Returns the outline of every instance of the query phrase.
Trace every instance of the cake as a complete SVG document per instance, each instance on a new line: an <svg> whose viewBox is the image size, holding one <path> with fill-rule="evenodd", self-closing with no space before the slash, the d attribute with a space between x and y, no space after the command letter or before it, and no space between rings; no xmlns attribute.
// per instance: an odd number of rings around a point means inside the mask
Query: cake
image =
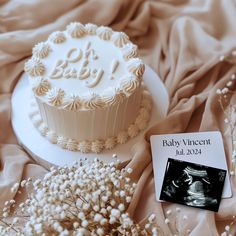
<svg viewBox="0 0 236 236"><path fill-rule="evenodd" d="M25 64L25 71L28 76L29 83L35 100L35 105L31 107L30 117L33 123L40 133L53 143L65 149L87 153L92 152L98 153L105 149L111 149L118 144L123 144L130 138L134 137L147 126L150 117L151 107L151 97L144 87L142 82L145 66L141 59L137 55L137 46L133 44L125 33L121 32L115 32L111 28L103 26L99 26L89 23L84 25L78 22L73 22L68 25L65 31L58 31L51 34L46 41L38 43L32 50L32 56Z"/></svg>

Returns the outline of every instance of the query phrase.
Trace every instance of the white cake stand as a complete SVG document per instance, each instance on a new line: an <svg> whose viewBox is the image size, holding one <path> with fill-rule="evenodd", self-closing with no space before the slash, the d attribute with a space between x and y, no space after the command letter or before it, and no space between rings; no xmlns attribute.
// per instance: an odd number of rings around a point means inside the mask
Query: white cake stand
<svg viewBox="0 0 236 236"><path fill-rule="evenodd" d="M136 137L128 141L127 143L118 145L113 150L106 150L98 154L91 153L87 154L62 149L57 145L50 142L44 137L39 132L33 125L28 115L30 107L30 90L28 85L28 81L24 73L15 87L12 96L12 125L16 136L19 142L32 157L38 163L48 169L52 165L64 166L65 165L70 165L77 160L84 158L92 159L96 157L107 162L115 160L111 157L114 153L118 155L118 159L122 161L128 160L132 158L130 151L132 146L139 140L143 138L143 134L145 130ZM144 81L147 87L152 94L153 102L152 116L147 129L166 115L169 103L169 97L164 85L160 79L150 67L146 66L144 77Z"/></svg>

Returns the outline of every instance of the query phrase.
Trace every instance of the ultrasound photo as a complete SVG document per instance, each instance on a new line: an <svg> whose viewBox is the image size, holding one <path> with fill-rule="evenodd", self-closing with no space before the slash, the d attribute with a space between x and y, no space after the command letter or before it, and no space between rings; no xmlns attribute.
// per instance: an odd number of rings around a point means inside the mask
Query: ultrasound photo
<svg viewBox="0 0 236 236"><path fill-rule="evenodd" d="M193 163L182 161L177 160L169 158L167 164L163 183L160 198L162 200L173 202L203 209L205 209L217 212L218 211L226 175L226 170L219 169L205 166Z"/></svg>

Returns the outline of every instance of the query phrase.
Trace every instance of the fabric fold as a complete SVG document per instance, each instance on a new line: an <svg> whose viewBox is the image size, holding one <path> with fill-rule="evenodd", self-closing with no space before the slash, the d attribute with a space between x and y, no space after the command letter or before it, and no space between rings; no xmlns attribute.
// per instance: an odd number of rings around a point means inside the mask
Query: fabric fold
<svg viewBox="0 0 236 236"><path fill-rule="evenodd" d="M231 62L220 61L219 58L223 55L229 55L236 47L235 34L236 6L233 0L224 1L216 0L197 1L193 0L170 1L136 0L114 0L110 1L96 0L85 1L81 0L67 1L57 0L47 1L41 0L23 1L16 1L0 0L0 141L1 145L0 152L0 207L6 200L15 197L10 191L12 184L30 176L37 177L47 173L45 169L34 162L18 144L11 127L11 94L23 70L24 61L31 55L32 47L37 43L46 39L48 35L54 31L63 29L69 23L73 21L89 22L112 27L116 30L121 30L127 33L132 41L138 45L140 55L156 72L164 82L170 96L170 105L167 117L157 123L146 132L143 140L136 144L132 150L133 159L126 165L134 169L130 178L138 184L135 194L129 207L129 211L136 221L141 221L153 212L157 215L157 223L162 235L217 235L224 231L225 223L231 220L235 212L236 199L235 195L230 199L223 199L218 214L211 212L184 207L174 204L157 202L155 196L152 162L149 142L150 136L156 134L213 130L220 130L223 135L229 169L231 165L231 155L232 147L224 121L224 115L219 105L216 90L224 87L231 75L236 72L235 65ZM235 176L231 176L232 188L235 194ZM235 102L235 96L231 96L229 100L233 105ZM166 218L170 219L170 223L165 222ZM167 214L167 210L171 210L171 215ZM175 210L180 207L180 211Z"/></svg>

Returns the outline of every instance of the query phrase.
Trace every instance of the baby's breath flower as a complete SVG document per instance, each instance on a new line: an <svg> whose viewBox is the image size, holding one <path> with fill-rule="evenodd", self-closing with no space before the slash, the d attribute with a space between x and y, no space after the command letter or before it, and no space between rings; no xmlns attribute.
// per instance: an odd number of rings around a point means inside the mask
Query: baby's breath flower
<svg viewBox="0 0 236 236"><path fill-rule="evenodd" d="M127 171L127 173L131 174L133 172L132 168L128 168Z"/></svg>
<svg viewBox="0 0 236 236"><path fill-rule="evenodd" d="M129 203L131 202L131 197L129 196L126 197L126 202Z"/></svg>
<svg viewBox="0 0 236 236"><path fill-rule="evenodd" d="M179 212L182 210L178 207L176 207L176 211Z"/></svg>
<svg viewBox="0 0 236 236"><path fill-rule="evenodd" d="M155 214L151 214L148 219L149 222L152 223L153 223L156 217Z"/></svg>
<svg viewBox="0 0 236 236"><path fill-rule="evenodd" d="M9 213L7 212L5 212L1 215L5 218L9 216Z"/></svg>
<svg viewBox="0 0 236 236"><path fill-rule="evenodd" d="M165 220L165 224L169 224L170 222L170 221L167 217Z"/></svg>
<svg viewBox="0 0 236 236"><path fill-rule="evenodd" d="M157 231L154 225L155 216L151 215L148 219L147 223L143 228L134 222L126 211L130 203L137 184L132 182L126 175L133 173L131 168L120 170L117 167L120 162L118 161L107 164L97 159L90 161L87 160L76 162L70 167L52 167L43 179L38 179L33 182L31 179L24 180L19 183L14 184L12 191L16 193L19 187L28 187L30 183L33 188L33 193L29 195L25 201L19 204L19 208L23 215L28 215L22 230L22 235L47 236L49 231L53 235L65 236L70 235L74 236L85 235L113 235L113 232L119 232L118 235L141 235L140 232L145 235L157 235ZM15 204L14 199L6 202L3 210L2 217L5 218L9 216L11 207ZM13 219L11 229L5 229L3 236L9 236L14 226L21 220L17 217ZM0 229L0 236L2 231Z"/></svg>
<svg viewBox="0 0 236 236"><path fill-rule="evenodd" d="M26 180L23 180L20 185L22 186L20 187L25 187L27 182Z"/></svg>
<svg viewBox="0 0 236 236"><path fill-rule="evenodd" d="M169 209L170 210L167 210L166 214L169 215L173 212Z"/></svg>
<svg viewBox="0 0 236 236"><path fill-rule="evenodd" d="M222 61L224 61L225 57L223 54L222 56L220 56L219 60Z"/></svg>
<svg viewBox="0 0 236 236"><path fill-rule="evenodd" d="M19 183L15 183L11 189L11 192L14 192L12 193L17 192L18 189L20 184Z"/></svg>
<svg viewBox="0 0 236 236"><path fill-rule="evenodd" d="M222 90L222 94L227 94L229 91L230 90L226 87L225 86Z"/></svg>
<svg viewBox="0 0 236 236"><path fill-rule="evenodd" d="M226 225L225 228L226 231L229 231L230 230L230 226L228 225Z"/></svg>

